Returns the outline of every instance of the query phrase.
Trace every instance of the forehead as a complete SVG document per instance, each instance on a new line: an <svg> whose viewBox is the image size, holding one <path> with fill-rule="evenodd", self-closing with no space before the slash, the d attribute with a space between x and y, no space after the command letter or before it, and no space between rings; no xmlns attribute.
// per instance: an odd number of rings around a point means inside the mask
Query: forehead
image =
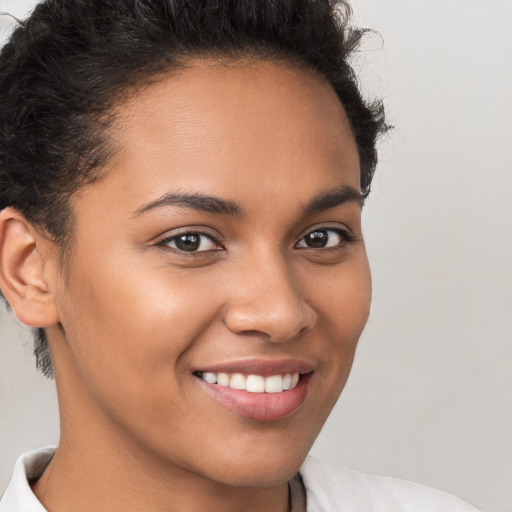
<svg viewBox="0 0 512 512"><path fill-rule="evenodd" d="M118 186L124 181L123 189L128 194L132 188L134 201L143 194L153 196L172 190L181 190L211 193L221 197L245 194L252 197L256 191L272 185L267 192L275 191L275 196L292 189L305 198L324 188L347 183L359 189L359 165L357 149L343 107L329 84L316 73L280 63L240 61L220 64L213 61L201 60L176 73L170 74L132 94L117 110L117 120L110 133L118 148L110 168Z"/></svg>

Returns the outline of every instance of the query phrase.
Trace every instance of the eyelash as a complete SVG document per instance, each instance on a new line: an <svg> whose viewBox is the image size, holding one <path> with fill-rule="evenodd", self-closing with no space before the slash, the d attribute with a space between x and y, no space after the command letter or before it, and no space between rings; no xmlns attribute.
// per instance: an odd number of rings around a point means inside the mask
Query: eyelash
<svg viewBox="0 0 512 512"><path fill-rule="evenodd" d="M321 227L313 229L304 235L294 246L294 248L315 250L317 251L333 249L337 249L345 245L354 241L355 237L347 230L331 227ZM218 240L210 234L202 231L190 230L192 231L185 231L162 240L156 244L158 246L167 247L181 237L190 236L197 236L208 239L213 244L219 247L219 249L201 250L203 251L193 250L189 251L175 247L169 247L172 249L182 254L188 254L209 253L219 251L224 249ZM306 246L298 247L299 243L315 233L322 233L320 232L334 233L340 237L340 242L334 246L314 247ZM201 247L202 241L200 241L199 247Z"/></svg>
<svg viewBox="0 0 512 512"><path fill-rule="evenodd" d="M156 244L158 246L169 247L169 244L176 241L181 237L192 236L197 236L208 239L212 243L220 247L220 249L213 249L205 251L189 251L175 247L170 248L180 253L186 254L203 253L208 253L217 251L223 249L222 245L210 234L205 232L194 230L184 231L175 235L166 238ZM200 240L200 245L202 242Z"/></svg>

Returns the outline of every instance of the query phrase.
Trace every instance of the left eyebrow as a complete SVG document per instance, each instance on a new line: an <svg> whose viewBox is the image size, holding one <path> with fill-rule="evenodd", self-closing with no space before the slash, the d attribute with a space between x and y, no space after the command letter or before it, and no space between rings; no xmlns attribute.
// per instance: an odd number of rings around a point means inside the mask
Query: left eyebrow
<svg viewBox="0 0 512 512"><path fill-rule="evenodd" d="M321 193L314 197L303 209L303 213L305 216L310 215L350 202L354 202L361 208L363 207L365 200L361 192L358 190L350 186L342 186L336 189Z"/></svg>

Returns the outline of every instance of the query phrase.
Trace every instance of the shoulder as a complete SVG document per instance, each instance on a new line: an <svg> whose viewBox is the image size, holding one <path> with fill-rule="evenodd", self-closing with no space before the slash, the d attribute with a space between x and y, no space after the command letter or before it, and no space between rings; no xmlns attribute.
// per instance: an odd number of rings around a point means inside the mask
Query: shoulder
<svg viewBox="0 0 512 512"><path fill-rule="evenodd" d="M337 468L309 456L300 471L306 490L307 496L308 512L338 512L341 504L345 512L478 512L478 510L459 498L451 494L419 484L395 478L375 476L362 473L345 468Z"/></svg>

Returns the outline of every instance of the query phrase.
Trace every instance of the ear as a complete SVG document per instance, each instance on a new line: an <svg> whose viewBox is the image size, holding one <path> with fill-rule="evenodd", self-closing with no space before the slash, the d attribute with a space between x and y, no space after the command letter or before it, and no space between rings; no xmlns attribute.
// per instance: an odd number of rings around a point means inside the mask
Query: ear
<svg viewBox="0 0 512 512"><path fill-rule="evenodd" d="M55 325L60 321L55 301L54 290L57 265L57 257L58 253L53 243L42 237L36 229L14 208L8 207L0 212L0 288L16 316L23 324L36 328L43 328Z"/></svg>

